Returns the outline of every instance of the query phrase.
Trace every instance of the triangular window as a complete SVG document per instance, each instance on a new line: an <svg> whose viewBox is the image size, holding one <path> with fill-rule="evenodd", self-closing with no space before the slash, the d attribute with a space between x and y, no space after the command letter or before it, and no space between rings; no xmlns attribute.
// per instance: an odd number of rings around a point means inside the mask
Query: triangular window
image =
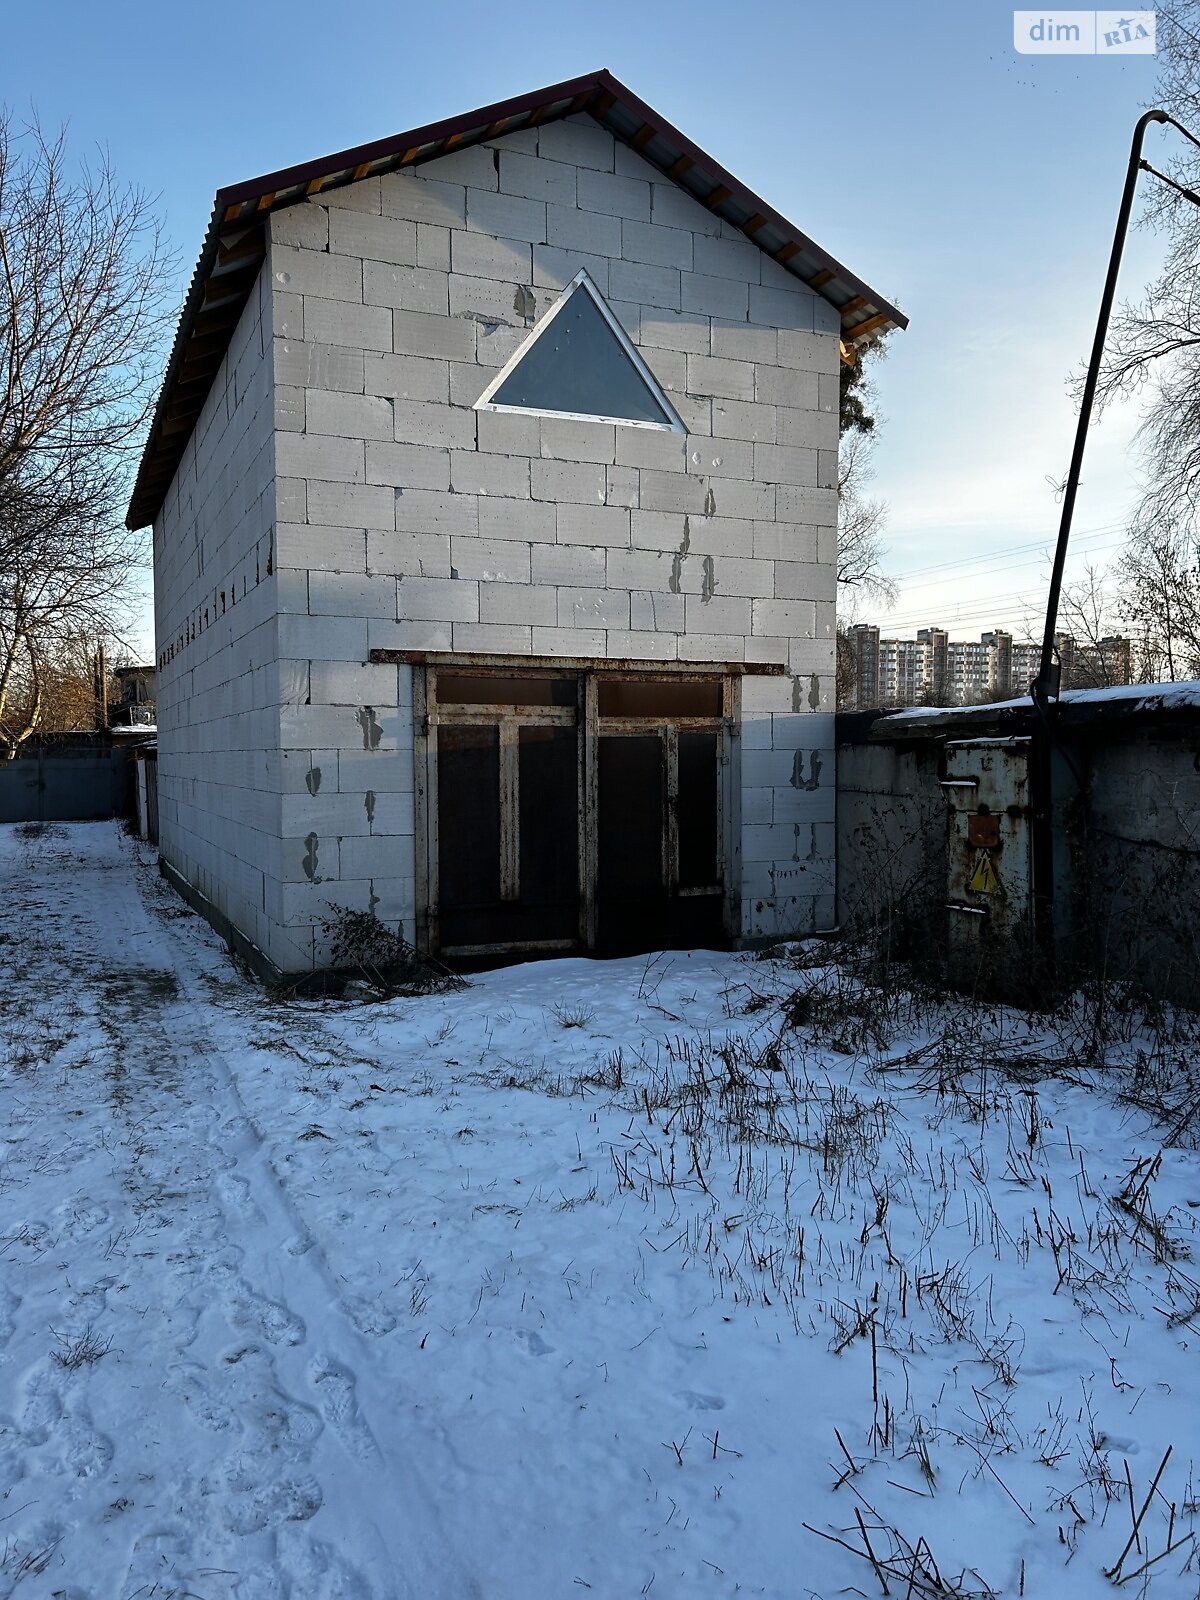
<svg viewBox="0 0 1200 1600"><path fill-rule="evenodd" d="M682 432L683 424L655 378L585 272L580 272L481 396L476 408L565 416Z"/></svg>

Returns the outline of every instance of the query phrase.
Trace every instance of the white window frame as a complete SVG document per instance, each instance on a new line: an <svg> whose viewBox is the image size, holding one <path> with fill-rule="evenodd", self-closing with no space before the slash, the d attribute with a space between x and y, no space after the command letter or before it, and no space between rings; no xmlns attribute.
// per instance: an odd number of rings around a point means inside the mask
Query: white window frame
<svg viewBox="0 0 1200 1600"><path fill-rule="evenodd" d="M475 404L474 409L514 415L556 417L570 420L638 428L667 433L685 434L686 427L663 388L607 305L604 298L585 270L580 270L556 301L535 324L526 338L491 382ZM578 291L586 292L600 312L636 371L671 420L667 424L653 421L493 403L492 397Z"/></svg>

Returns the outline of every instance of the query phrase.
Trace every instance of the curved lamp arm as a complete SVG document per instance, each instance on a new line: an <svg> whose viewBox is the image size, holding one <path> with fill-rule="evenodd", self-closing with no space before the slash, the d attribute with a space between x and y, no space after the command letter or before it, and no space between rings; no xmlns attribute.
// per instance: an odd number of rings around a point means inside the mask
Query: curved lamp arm
<svg viewBox="0 0 1200 1600"><path fill-rule="evenodd" d="M1032 687L1033 700L1043 713L1048 702L1058 698L1060 676L1053 661L1054 641L1069 537L1087 437L1121 261L1141 160L1142 146L1147 128L1154 122L1173 125L1200 148L1200 141L1166 112L1155 107L1141 116L1135 127L1109 264L1090 358L1085 381L1068 475L1066 480L1059 531L1050 584L1039 674Z"/></svg>

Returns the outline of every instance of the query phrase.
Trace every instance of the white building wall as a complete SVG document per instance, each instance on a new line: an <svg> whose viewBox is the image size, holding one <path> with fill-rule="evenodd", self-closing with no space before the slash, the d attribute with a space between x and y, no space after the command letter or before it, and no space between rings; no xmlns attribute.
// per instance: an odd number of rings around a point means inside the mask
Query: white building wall
<svg viewBox="0 0 1200 1600"><path fill-rule="evenodd" d="M154 527L156 650L158 677L160 851L169 866L277 963L288 968L312 957L284 937L267 910L268 886L281 870L279 719L280 681L276 647L278 586L274 573L274 407L269 325L271 310L270 276L263 273L244 310Z"/></svg>
<svg viewBox="0 0 1200 1600"><path fill-rule="evenodd" d="M363 180L272 216L268 269L273 293L279 639L282 668L280 877L266 885L267 909L301 946L331 901L367 907L414 930L411 671L364 664L372 647L783 664L786 677L746 677L743 690L741 876L744 938L790 934L833 924L835 546L839 319L829 305L586 116L466 149L405 173ZM475 400L579 269L585 267L686 422L687 436L588 422L475 412Z"/></svg>

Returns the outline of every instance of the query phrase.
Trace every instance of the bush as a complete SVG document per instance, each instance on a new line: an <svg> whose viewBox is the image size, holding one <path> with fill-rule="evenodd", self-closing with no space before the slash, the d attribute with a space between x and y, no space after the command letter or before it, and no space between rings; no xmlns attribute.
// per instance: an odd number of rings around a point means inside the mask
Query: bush
<svg viewBox="0 0 1200 1600"><path fill-rule="evenodd" d="M466 981L439 963L424 956L397 931L392 930L372 912L333 907L335 915L321 921L330 942L330 959L335 969L359 980L379 995L419 995L448 992L466 987Z"/></svg>

